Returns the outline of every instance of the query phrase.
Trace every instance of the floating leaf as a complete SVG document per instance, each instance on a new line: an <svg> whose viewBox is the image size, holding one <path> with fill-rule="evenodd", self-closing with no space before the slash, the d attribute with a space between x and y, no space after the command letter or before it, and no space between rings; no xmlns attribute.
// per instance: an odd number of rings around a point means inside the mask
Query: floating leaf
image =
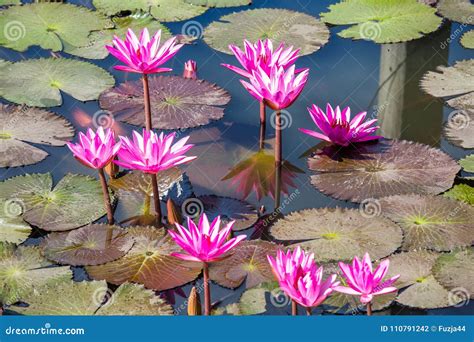
<svg viewBox="0 0 474 342"><path fill-rule="evenodd" d="M439 0L437 7L440 14L444 17L450 20L466 24L471 24L474 16L474 5L468 0Z"/></svg>
<svg viewBox="0 0 474 342"><path fill-rule="evenodd" d="M454 145L467 149L471 149L474 148L474 112L466 112L461 110L453 112L443 128L443 134L448 141Z"/></svg>
<svg viewBox="0 0 474 342"><path fill-rule="evenodd" d="M458 298L450 298L449 292L443 287L438 282L433 276L432 269L439 254L423 251L413 251L394 255L390 257L390 266L387 277L390 277L400 273L400 277L394 285L402 290L397 298L397 302L407 306L425 309L433 309L446 307L457 304Z"/></svg>
<svg viewBox="0 0 474 342"><path fill-rule="evenodd" d="M401 229L389 220L376 214L370 215L361 210L336 208L335 209L325 208L323 209L309 209L291 213L284 218L276 222L270 229L271 236L280 241L293 242L300 241L298 245L315 253L315 258L320 262L326 262L352 259L356 255L362 255L368 251L375 260L384 257L399 249L403 238Z"/></svg>
<svg viewBox="0 0 474 342"><path fill-rule="evenodd" d="M436 71L430 71L424 75L421 81L421 86L424 91L435 97L447 97L452 98L447 101L448 105L454 108L465 111L469 114L469 111L474 111L474 59L456 62L452 67L438 66ZM465 126L456 122L451 123L456 126L455 128L460 129L464 126L470 127L471 136L472 138L473 125L468 121ZM471 142L471 148L474 147L474 142ZM473 114L470 114L471 118Z"/></svg>
<svg viewBox="0 0 474 342"><path fill-rule="evenodd" d="M353 315L362 314L366 312L366 306L361 303L358 296L349 295L337 292L333 292L323 303L323 310L330 313L334 314ZM378 311L383 310L389 307L397 297L397 292L377 296L374 296L372 303L372 311Z"/></svg>
<svg viewBox="0 0 474 342"><path fill-rule="evenodd" d="M42 244L43 252L45 257L60 264L66 264L75 266L88 265L99 265L116 260L125 255L132 247L134 240L129 236L125 230L115 226L110 226L102 224L93 224L68 232L52 233L47 236Z"/></svg>
<svg viewBox="0 0 474 342"><path fill-rule="evenodd" d="M474 173L474 154L472 154L460 160L459 163L463 169L463 170L467 172Z"/></svg>
<svg viewBox="0 0 474 342"><path fill-rule="evenodd" d="M4 199L0 199L0 242L9 242L19 244L23 242L28 238L31 233L32 229L21 217L23 211L23 207L21 203L14 201L5 201Z"/></svg>
<svg viewBox="0 0 474 342"><path fill-rule="evenodd" d="M0 95L9 101L21 104L40 107L50 107L62 105L61 90L80 101L86 101L98 99L100 93L114 85L114 78L107 72L103 69L89 63L80 61L61 58L50 58L46 59L32 59L9 64L3 67L0 76Z"/></svg>
<svg viewBox="0 0 474 342"><path fill-rule="evenodd" d="M210 271L210 279L225 287L232 288L239 287L246 279L246 287L250 288L265 282L275 280L272 271L267 259L267 255L276 255L278 248L276 244L269 242L257 240L242 242L230 252L229 256L220 262L211 264Z"/></svg>
<svg viewBox="0 0 474 342"><path fill-rule="evenodd" d="M472 228L472 222L474 222L474 208L466 204L440 196L423 196L411 195L392 196L380 199L380 207L384 215L400 225L404 232L405 237L402 246L402 250L407 251L423 249L429 249L437 251L449 251L458 247L469 246L474 240L474 231Z"/></svg>
<svg viewBox="0 0 474 342"><path fill-rule="evenodd" d="M21 0L0 0L0 6L13 5L21 4Z"/></svg>
<svg viewBox="0 0 474 342"><path fill-rule="evenodd" d="M30 295L35 289L48 282L58 279L68 279L72 278L72 273L68 267L52 267L51 263L42 257L40 248L31 246L26 247L24 246L17 247L12 244L0 242L0 304L7 305L12 304Z"/></svg>
<svg viewBox="0 0 474 342"><path fill-rule="evenodd" d="M80 175L68 174L58 182L54 189L51 173L45 174L28 174L11 178L0 183L0 199L16 202L23 207L23 219L32 225L48 231L61 231L70 230L93 222L106 214L103 202L101 186L97 180L91 177Z"/></svg>
<svg viewBox="0 0 474 342"><path fill-rule="evenodd" d="M262 39L270 39L276 42L286 42L300 49L302 55L308 55L320 49L320 47L327 43L329 39L329 31L325 24L312 16L299 12L292 11L284 9L256 9L243 11L223 16L219 20L212 23L204 30L204 39L207 44L218 51L230 54L229 45L233 44L243 48L243 41L246 39L252 42Z"/></svg>
<svg viewBox="0 0 474 342"><path fill-rule="evenodd" d="M317 151L315 155L308 160L309 168L317 173L312 178L312 184L323 193L339 199L360 202L366 200L396 194L416 193L425 194L438 194L450 188L460 167L450 156L438 149L414 142L391 140L386 140L376 143L367 143L343 149L333 146L326 147Z"/></svg>
<svg viewBox="0 0 474 342"><path fill-rule="evenodd" d="M211 7L234 7L241 6L250 5L252 4L252 0L185 0L185 2L189 4L202 6Z"/></svg>
<svg viewBox="0 0 474 342"><path fill-rule="evenodd" d="M347 38L371 40L377 43L387 43L404 42L423 37L423 34L427 34L437 30L443 20L436 15L436 9L420 3L415 0L401 0L397 1L387 0L354 0L350 1L344 1L329 6L329 12L320 14L323 21L330 24L339 25L354 25L338 33L339 36Z"/></svg>
<svg viewBox="0 0 474 342"><path fill-rule="evenodd" d="M474 188L466 184L458 184L444 194L444 196L453 199L461 201L474 206Z"/></svg>
<svg viewBox="0 0 474 342"><path fill-rule="evenodd" d="M191 5L185 2L185 0L130 0L126 1L106 0L93 0L93 4L96 9L108 15L113 15L121 12L128 11L134 12L138 10L148 12L158 20L167 22L174 21L180 21L189 19L202 14L207 10L207 7Z"/></svg>
<svg viewBox="0 0 474 342"><path fill-rule="evenodd" d="M86 267L88 274L94 279L104 279L108 282L117 285L126 282L134 282L139 283L150 289L160 291L183 285L197 278L201 271L202 267L201 263L183 261L175 257L170 256L170 252L177 252L181 250L165 232L164 229L158 229L150 227L134 227L128 229L128 233L134 238L135 243L131 250L122 258L112 262L103 265Z"/></svg>
<svg viewBox="0 0 474 342"><path fill-rule="evenodd" d="M62 50L64 44L79 46L87 44L88 36L91 31L100 30L108 25L108 20L101 15L82 6L77 6L69 4L57 3L37 3L33 4L25 4L21 6L13 6L3 10L0 16L0 26L4 28L0 33L0 45L19 51L25 51L29 46L38 45L44 49L49 49L54 51L58 51Z"/></svg>
<svg viewBox="0 0 474 342"><path fill-rule="evenodd" d="M14 167L34 164L44 159L48 154L44 151L27 143L43 144L53 146L63 146L67 141L72 139L74 135L74 130L70 123L62 117L42 109L0 104L0 121L2 125L0 132L0 167Z"/></svg>
<svg viewBox="0 0 474 342"><path fill-rule="evenodd" d="M186 79L178 76L158 76L149 78L150 95L153 127L159 129L178 129L195 127L208 124L213 120L221 119L224 114L224 108L220 107L226 105L230 100L228 93L214 84L201 80ZM142 81L128 81L102 94L99 99L101 108L112 112L119 120L133 125L144 126L145 124Z"/></svg>
<svg viewBox="0 0 474 342"><path fill-rule="evenodd" d="M235 232L249 228L256 223L258 216L256 209L248 203L234 198L211 195L204 195L206 196L201 196L196 199L191 199L184 203L183 202L182 210L184 215L195 217L199 216L202 210L208 216L209 220L213 220L217 216L221 215L221 225L224 225L231 221L235 221L233 229ZM198 205L199 212L194 212L193 206Z"/></svg>
<svg viewBox="0 0 474 342"><path fill-rule="evenodd" d="M433 270L434 276L440 283L451 291L453 295L457 294L463 297L463 299L474 298L474 284L472 281L472 274L474 274L474 256L473 247L462 250L457 250L451 253L441 255L437 260Z"/></svg>
<svg viewBox="0 0 474 342"><path fill-rule="evenodd" d="M64 51L70 54L91 59L105 59L109 54L108 50L105 47L105 45L112 45L112 42L114 35L124 39L127 31L130 27L134 32L139 32L145 27L149 30L151 34L159 30L163 31L161 37L162 41L166 40L171 37L171 32L163 25L150 16L140 17L129 16L125 17L113 17L112 20L115 25L115 29L111 29L92 32L89 36L88 42L81 46L66 45Z"/></svg>
<svg viewBox="0 0 474 342"><path fill-rule="evenodd" d="M463 47L467 48L474 49L474 30L471 30L467 32L462 36L460 41Z"/></svg>

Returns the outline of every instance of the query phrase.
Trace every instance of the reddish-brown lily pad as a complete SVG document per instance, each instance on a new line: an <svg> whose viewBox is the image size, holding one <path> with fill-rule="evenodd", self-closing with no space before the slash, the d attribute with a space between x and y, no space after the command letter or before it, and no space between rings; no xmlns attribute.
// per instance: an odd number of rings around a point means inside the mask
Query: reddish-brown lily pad
<svg viewBox="0 0 474 342"><path fill-rule="evenodd" d="M132 247L134 240L127 233L127 231L118 227L101 224L94 224L68 232L52 233L47 236L42 244L43 252L45 257L60 264L66 264L75 266L84 265L98 265L113 261L125 255Z"/></svg>
<svg viewBox="0 0 474 342"><path fill-rule="evenodd" d="M208 124L213 120L221 119L224 114L224 107L230 100L230 96L226 91L216 85L203 80L194 80L176 76L158 76L149 78L152 119L153 127L159 129L179 129L195 127ZM128 81L103 93L99 99L101 108L112 112L118 120L137 126L145 126L143 91L142 80L138 81Z"/></svg>
<svg viewBox="0 0 474 342"><path fill-rule="evenodd" d="M329 146L317 151L308 161L310 169L316 173L312 178L312 184L323 193L339 199L357 202L392 195L415 193L422 194L437 194L443 192L451 187L460 167L450 156L440 150L422 144L405 141L389 140L384 140L377 143L367 143L343 149L333 146Z"/></svg>
<svg viewBox="0 0 474 342"><path fill-rule="evenodd" d="M274 278L271 267L267 259L267 255L276 255L279 246L273 243L259 240L253 240L242 242L230 252L229 256L223 260L212 264L210 268L210 278L224 287L233 288L239 287L246 280L246 288L250 288L265 282L274 280Z"/></svg>

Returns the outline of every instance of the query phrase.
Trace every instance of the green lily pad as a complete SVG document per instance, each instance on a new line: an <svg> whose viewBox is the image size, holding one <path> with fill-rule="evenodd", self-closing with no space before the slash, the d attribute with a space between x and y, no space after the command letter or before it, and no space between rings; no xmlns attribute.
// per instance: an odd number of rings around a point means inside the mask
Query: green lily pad
<svg viewBox="0 0 474 342"><path fill-rule="evenodd" d="M467 172L474 173L474 154L472 154L460 160L459 163L463 169L463 170Z"/></svg>
<svg viewBox="0 0 474 342"><path fill-rule="evenodd" d="M442 19L436 15L436 9L421 3L415 0L400 0L396 1L388 0L354 0L350 1L344 1L329 6L329 12L319 14L324 22L335 25L353 25L337 34L340 36L346 38L370 40L379 43L389 43L404 42L423 37L423 35L436 31L441 24Z"/></svg>
<svg viewBox="0 0 474 342"><path fill-rule="evenodd" d="M74 137L74 130L69 121L62 117L51 112L42 109L0 104L0 121L2 125L0 132L0 167L14 167L34 164L46 158L48 154L44 151L28 143L43 144L53 146L62 146Z"/></svg>
<svg viewBox="0 0 474 342"><path fill-rule="evenodd" d="M434 278L432 269L436 261L440 254L433 253L426 251L414 251L397 254L390 257L390 265L387 277L390 277L400 273L400 277L394 285L401 289L396 301L400 304L416 308L429 309L441 308L456 305L460 299L455 296L450 296L449 292Z"/></svg>
<svg viewBox="0 0 474 342"><path fill-rule="evenodd" d="M65 315L69 316L74 315L148 315L172 315L172 309L165 301L158 297L151 291L145 289L141 286L133 284L125 284L120 286L113 292L107 288L106 282L102 281L85 281L81 282L63 281L43 286L40 290L26 300L29 306L25 307L16 307L11 309L23 315Z"/></svg>
<svg viewBox="0 0 474 342"><path fill-rule="evenodd" d="M0 6L14 5L21 4L21 0L0 0Z"/></svg>
<svg viewBox="0 0 474 342"><path fill-rule="evenodd" d="M230 252L228 257L219 262L211 264L210 271L210 279L225 287L232 288L238 287L246 280L246 288L254 287L262 283L274 280L272 270L267 259L267 255L276 255L279 246L273 243L259 240L253 240L242 242Z"/></svg>
<svg viewBox="0 0 474 342"><path fill-rule="evenodd" d="M377 143L371 143L359 144L343 149L333 146L324 147L308 159L309 168L317 173L311 177L312 184L320 191L327 195L344 200L349 200L354 202L373 201L377 198L397 194L417 193L422 194L437 194L443 192L452 187L456 175L460 169L459 165L447 154L438 149L425 145L413 142L392 140L383 140Z"/></svg>
<svg viewBox="0 0 474 342"><path fill-rule="evenodd" d="M85 101L96 100L103 91L113 86L115 82L113 77L107 71L92 64L86 62L61 58L50 58L46 59L32 59L9 64L3 67L0 76L0 96L12 102L31 106L42 107L50 107L62 105L61 90L80 101Z"/></svg>
<svg viewBox="0 0 474 342"><path fill-rule="evenodd" d="M322 304L323 306L323 310L330 313L335 314L351 315L364 314L366 311L366 306L360 302L359 297L345 294L337 292L333 292ZM393 303L397 296L396 292L373 297L375 298L372 301L372 311L379 311L383 310L387 308Z"/></svg>
<svg viewBox="0 0 474 342"><path fill-rule="evenodd" d="M195 127L208 124L212 121L221 119L224 114L224 107L230 100L230 96L225 90L207 81L188 79L178 76L157 76L149 78L150 97L153 127L159 129L179 129ZM134 125L141 126L145 125L143 94L143 86L141 81L128 81L102 94L99 99L101 108L111 112L121 121Z"/></svg>
<svg viewBox="0 0 474 342"><path fill-rule="evenodd" d="M295 243L303 248L315 253L315 259L320 262L327 262L353 259L353 255L362 255L369 250L374 260L391 254L401 246L403 237L401 229L391 221L379 215L367 215L361 210L338 208L326 208L322 209L309 209L291 213L276 222L270 229L270 233L276 240Z"/></svg>
<svg viewBox="0 0 474 342"><path fill-rule="evenodd" d="M155 20L147 14L146 16L138 16L116 17L112 18L115 28L111 29L92 32L89 36L88 42L81 46L66 45L63 50L70 54L85 58L94 59L105 59L109 54L108 50L105 47L105 45L111 45L114 35L124 39L128 29L131 28L134 32L138 32L146 27L152 34L160 29L162 32L161 39L164 41L171 37L171 33L168 28L167 28L159 22Z"/></svg>
<svg viewBox="0 0 474 342"><path fill-rule="evenodd" d="M444 196L453 199L461 201L471 205L474 206L474 187L472 187L466 184L458 184L444 194Z"/></svg>
<svg viewBox="0 0 474 342"><path fill-rule="evenodd" d="M329 39L329 31L325 24L314 17L304 13L283 9L274 9L267 8L263 9L256 9L243 11L226 15L209 25L204 32L204 41L214 49L224 53L231 53L228 47L231 43L242 48L244 39L251 41L256 41L260 39L270 39L276 42L285 42L301 49L301 55L308 55L320 49Z"/></svg>
<svg viewBox="0 0 474 342"><path fill-rule="evenodd" d="M117 260L103 265L95 266L87 266L86 269L90 277L97 280L103 279L110 283L118 285L127 282L135 282L143 285L147 288L160 291L183 285L194 280L201 273L202 267L201 263L184 261L170 255L170 253L180 251L180 249L169 236L165 233L164 229L158 229L150 227L133 227L128 229L129 234L132 236L135 242L131 250L123 257Z"/></svg>
<svg viewBox="0 0 474 342"><path fill-rule="evenodd" d="M191 5L185 2L185 0L130 0L126 1L106 0L93 0L93 5L97 10L110 16L121 12L128 11L134 12L139 11L149 12L154 17L158 20L166 22L181 21L195 17L204 13L207 9L207 7Z"/></svg>
<svg viewBox="0 0 474 342"><path fill-rule="evenodd" d="M472 281L472 274L474 274L474 256L473 247L462 250L457 250L451 253L441 255L437 260L433 268L433 272L436 279L444 286L450 290L454 294L456 294L464 300L471 298L474 298L474 284Z"/></svg>
<svg viewBox="0 0 474 342"><path fill-rule="evenodd" d="M72 279L72 273L69 267L52 267L52 263L46 260L41 254L41 250L39 247L27 246L29 247L21 246L17 247L13 244L0 242L0 304L9 305L24 299L28 296L36 289L44 284L57 279Z"/></svg>
<svg viewBox="0 0 474 342"><path fill-rule="evenodd" d="M24 208L21 203L13 200L7 201L3 199L0 199L0 242L8 242L12 243L19 244L23 242L28 238L31 233L32 229L21 217Z"/></svg>
<svg viewBox="0 0 474 342"><path fill-rule="evenodd" d="M413 195L392 196L380 199L380 206L383 214L400 225L404 232L405 237L402 246L402 250L407 251L424 249L428 249L438 251L449 251L459 247L470 246L474 239L474 231L472 228L472 222L474 222L474 208L464 203L440 196L423 196Z"/></svg>
<svg viewBox="0 0 474 342"><path fill-rule="evenodd" d="M461 37L460 43L461 43L463 47L467 48L474 49L474 30L471 30L467 32Z"/></svg>
<svg viewBox="0 0 474 342"><path fill-rule="evenodd" d="M64 43L75 46L81 46L87 44L89 32L93 31L100 30L109 25L108 20L97 12L92 11L82 6L77 6L69 4L57 3L35 3L18 6L12 6L2 11L0 17L0 26L3 28L0 33L0 45L19 51L24 51L31 46L38 45L44 49L49 49L55 51L62 51Z"/></svg>
<svg viewBox="0 0 474 342"><path fill-rule="evenodd" d="M11 178L0 183L0 199L15 201L23 206L23 219L32 225L48 231L64 231L77 228L93 222L106 214L103 201L100 183L95 179L91 177L80 175L68 174L61 179L53 189L52 174L28 174Z"/></svg>
<svg viewBox="0 0 474 342"><path fill-rule="evenodd" d="M450 106L458 110L465 111L472 119L473 114L469 112L474 111L474 59L457 61L453 66L449 67L443 66L438 66L436 71L430 71L425 74L421 81L421 88L427 93L435 97L450 98L445 102ZM472 134L474 125L468 123L472 122L465 119L460 124L454 123L456 129L460 130L465 126L470 129ZM469 148L474 148L474 143L471 139L471 143ZM466 121L468 124L461 124Z"/></svg>
<svg viewBox="0 0 474 342"><path fill-rule="evenodd" d="M189 4L202 6L209 7L215 7L219 8L224 7L235 7L240 6L251 5L252 4L252 0L185 0L185 2Z"/></svg>
<svg viewBox="0 0 474 342"><path fill-rule="evenodd" d="M90 265L99 265L116 260L125 255L132 247L134 241L127 233L127 231L118 227L101 224L90 225L68 232L51 233L42 241L42 246L45 257L60 264L66 264L75 266Z"/></svg>
<svg viewBox="0 0 474 342"><path fill-rule="evenodd" d="M450 20L466 24L472 24L474 15L474 5L468 0L439 0L437 7L440 14L444 17Z"/></svg>

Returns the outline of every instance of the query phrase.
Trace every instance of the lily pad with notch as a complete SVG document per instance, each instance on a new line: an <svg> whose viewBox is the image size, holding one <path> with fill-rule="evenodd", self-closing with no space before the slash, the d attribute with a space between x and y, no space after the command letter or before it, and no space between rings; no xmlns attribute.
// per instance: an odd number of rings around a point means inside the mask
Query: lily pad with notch
<svg viewBox="0 0 474 342"><path fill-rule="evenodd" d="M470 0L439 0L437 7L439 13L444 17L450 20L465 24L472 24L474 19L474 6Z"/></svg>
<svg viewBox="0 0 474 342"><path fill-rule="evenodd" d="M283 9L264 8L243 11L226 15L209 25L204 32L204 41L215 50L225 53L230 54L229 45L233 44L243 48L243 43L244 39L254 42L261 39L270 39L276 42L286 42L301 50L301 55L308 55L318 50L328 42L330 34L328 29L324 23L314 17L304 13Z"/></svg>
<svg viewBox="0 0 474 342"><path fill-rule="evenodd" d="M0 242L8 242L18 244L23 243L30 236L32 229L29 224L24 221L21 216L24 209L22 203L14 200L8 200L0 199Z"/></svg>
<svg viewBox="0 0 474 342"><path fill-rule="evenodd" d="M315 253L315 257L318 262L331 262L352 259L354 255L363 255L368 249L375 260L391 254L401 246L403 238L401 229L395 224L389 220L376 214L368 215L359 210L342 208L324 208L322 209L309 209L290 213L270 227L270 233L273 238L286 244L298 245L305 249Z"/></svg>
<svg viewBox="0 0 474 342"><path fill-rule="evenodd" d="M445 191L451 187L460 168L458 164L447 154L438 149L425 145L408 141L388 140L383 140L376 143L370 143L358 144L345 149L341 149L335 146L328 146L321 149L308 159L309 168L317 174L312 176L311 182L317 189L325 194L339 199L360 202L394 194L418 193L423 194L437 194Z"/></svg>
<svg viewBox="0 0 474 342"><path fill-rule="evenodd" d="M53 188L53 179L50 173L44 174L27 174L10 178L0 183L0 199L8 201L15 201L21 205L23 209L22 218L30 224L47 231L64 231L74 229L88 224L100 218L106 214L103 202L101 186L97 180L88 176L72 174L66 174Z"/></svg>
<svg viewBox="0 0 474 342"><path fill-rule="evenodd" d="M61 146L65 145L67 141L72 139L74 135L74 129L69 121L62 117L51 112L42 109L36 108L0 104L0 122L2 123L0 127L0 167L14 167L34 164L46 158L48 153L28 143L49 145L50 146Z"/></svg>
<svg viewBox="0 0 474 342"><path fill-rule="evenodd" d="M152 118L153 127L159 129L179 129L196 127L208 124L212 121L221 119L224 114L224 107L230 100L230 96L226 91L216 85L203 80L194 80L176 76L157 76L149 78L149 82ZM103 93L99 99L101 108L110 111L119 120L137 126L145 126L143 94L143 86L141 81L129 81Z"/></svg>

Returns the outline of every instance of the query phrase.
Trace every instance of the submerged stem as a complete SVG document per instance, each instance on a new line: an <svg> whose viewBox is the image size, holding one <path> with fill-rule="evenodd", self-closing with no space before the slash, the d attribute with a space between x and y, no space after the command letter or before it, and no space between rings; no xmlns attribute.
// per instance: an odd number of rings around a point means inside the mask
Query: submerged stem
<svg viewBox="0 0 474 342"><path fill-rule="evenodd" d="M312 308L310 307L306 307L306 314L307 316L311 316L312 314Z"/></svg>
<svg viewBox="0 0 474 342"><path fill-rule="evenodd" d="M103 194L104 205L107 213L107 218L109 226L114 224L114 219L112 206L105 175L103 167L97 170L99 171L98 172Z"/></svg>
<svg viewBox="0 0 474 342"><path fill-rule="evenodd" d="M368 302L366 306L367 312L367 316L371 316L372 314L372 304L370 301L369 304Z"/></svg>
<svg viewBox="0 0 474 342"><path fill-rule="evenodd" d="M152 129L151 113L150 96L149 89L148 78L147 74L143 74L142 80L143 84L144 100L145 122L145 126L147 131L151 131Z"/></svg>
<svg viewBox="0 0 474 342"><path fill-rule="evenodd" d="M275 211L280 207L281 199L280 201L281 195L281 183L282 161L282 134L281 115L281 111L278 110L276 113L275 120L276 139L275 148Z"/></svg>
<svg viewBox="0 0 474 342"><path fill-rule="evenodd" d="M292 300L291 306L292 310L292 316L294 316L298 315L298 303L297 305L296 301Z"/></svg>
<svg viewBox="0 0 474 342"><path fill-rule="evenodd" d="M162 216L160 198L159 190L157 180L157 175L155 174L150 174L153 192L153 198L155 213L156 222L158 227L162 227Z"/></svg>
<svg viewBox="0 0 474 342"><path fill-rule="evenodd" d="M264 102L265 101L260 101L260 132L259 143L259 147L262 151L264 148L265 143L266 127L266 106Z"/></svg>
<svg viewBox="0 0 474 342"><path fill-rule="evenodd" d="M204 298L205 310L204 311L206 316L210 315L211 309L211 300L209 282L209 268L207 263L204 263L203 272L204 292Z"/></svg>

